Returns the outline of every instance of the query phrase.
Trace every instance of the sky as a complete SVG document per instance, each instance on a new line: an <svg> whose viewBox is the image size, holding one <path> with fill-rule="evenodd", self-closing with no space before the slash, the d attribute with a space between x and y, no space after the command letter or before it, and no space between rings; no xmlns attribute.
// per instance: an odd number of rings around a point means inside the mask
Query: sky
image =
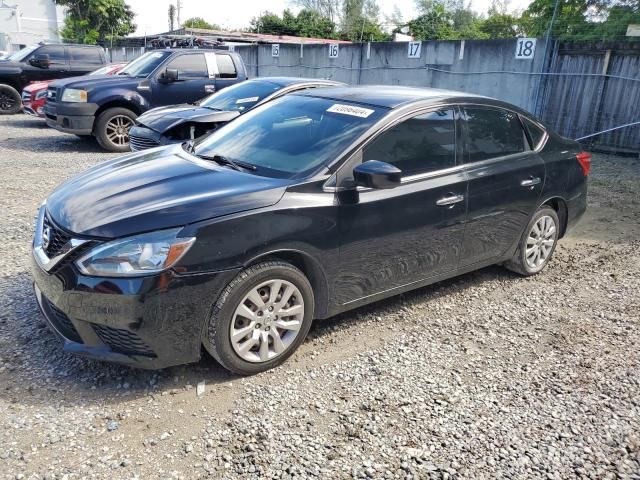
<svg viewBox="0 0 640 480"><path fill-rule="evenodd" d="M266 10L280 14L286 8L296 9L289 0L182 0L181 20L196 16L203 17L206 21L220 25L228 29L242 29L247 27L251 19ZM168 20L167 11L171 1L175 4L177 0L126 0L136 14L135 19L138 28L134 35L162 33L168 30ZM414 0L377 0L381 10L381 22L384 23L384 15L390 15L396 4L400 9L405 20L416 16L415 4ZM492 0L471 0L472 8L479 12L486 12ZM511 0L509 8L515 10L523 10L531 0Z"/></svg>

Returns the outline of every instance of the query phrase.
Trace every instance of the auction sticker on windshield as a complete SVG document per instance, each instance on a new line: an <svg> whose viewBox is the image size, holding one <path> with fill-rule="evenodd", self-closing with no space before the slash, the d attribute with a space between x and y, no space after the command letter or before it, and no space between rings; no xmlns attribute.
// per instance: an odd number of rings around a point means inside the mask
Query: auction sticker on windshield
<svg viewBox="0 0 640 480"><path fill-rule="evenodd" d="M240 104L245 103L255 102L259 100L259 97L255 96L253 97L241 98L236 100L236 104Z"/></svg>
<svg viewBox="0 0 640 480"><path fill-rule="evenodd" d="M365 118L371 115L374 111L374 110L356 106L351 105L339 104L335 104L328 108L327 112L337 113Z"/></svg>

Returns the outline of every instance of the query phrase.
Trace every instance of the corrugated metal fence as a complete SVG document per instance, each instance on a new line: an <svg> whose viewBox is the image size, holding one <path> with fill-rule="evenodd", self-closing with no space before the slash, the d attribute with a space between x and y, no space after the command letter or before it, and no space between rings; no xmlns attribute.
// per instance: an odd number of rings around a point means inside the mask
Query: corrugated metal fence
<svg viewBox="0 0 640 480"><path fill-rule="evenodd" d="M586 45L557 45L553 51L549 69L551 73L560 74L546 77L543 83L543 93L540 110L542 119L564 135L575 138L629 123L640 121L640 48L629 45L594 46ZM640 126L632 126L595 137L590 142L594 148L606 150L621 151L628 150L634 152L640 151Z"/></svg>

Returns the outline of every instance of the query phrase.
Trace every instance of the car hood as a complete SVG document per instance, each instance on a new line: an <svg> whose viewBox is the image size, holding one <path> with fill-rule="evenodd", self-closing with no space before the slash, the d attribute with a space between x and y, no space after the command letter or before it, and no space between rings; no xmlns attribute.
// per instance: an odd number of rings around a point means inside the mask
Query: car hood
<svg viewBox="0 0 640 480"><path fill-rule="evenodd" d="M0 60L0 73L12 73L21 72L24 65L23 63L13 61L5 60Z"/></svg>
<svg viewBox="0 0 640 480"><path fill-rule="evenodd" d="M65 230L83 236L114 238L150 231L180 226L199 221L275 204L279 201L290 181L259 176L234 170L190 155L184 151L180 145L169 147L162 147L129 155L103 163L75 177L58 187L47 199L47 210L53 221Z"/></svg>
<svg viewBox="0 0 640 480"><path fill-rule="evenodd" d="M26 86L23 90L23 91L32 92L39 91L47 88L51 81L39 81L37 82L33 82Z"/></svg>
<svg viewBox="0 0 640 480"><path fill-rule="evenodd" d="M135 88L143 79L121 75L123 76L113 75L93 75L89 76L85 75L83 76L73 77L57 80L50 85L53 87L57 87L72 88L86 90L90 92L95 89L106 85L113 87Z"/></svg>
<svg viewBox="0 0 640 480"><path fill-rule="evenodd" d="M239 112L235 111L218 111L203 107L184 104L165 107L156 108L149 111L137 118L136 122L157 132L163 134L175 127L186 122L197 123L225 123L230 121L239 116Z"/></svg>

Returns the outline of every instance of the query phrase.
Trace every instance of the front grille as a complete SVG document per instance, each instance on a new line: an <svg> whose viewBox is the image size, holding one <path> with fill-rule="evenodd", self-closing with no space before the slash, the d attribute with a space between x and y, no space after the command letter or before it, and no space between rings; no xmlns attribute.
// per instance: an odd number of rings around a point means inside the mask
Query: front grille
<svg viewBox="0 0 640 480"><path fill-rule="evenodd" d="M135 151L143 150L156 147L160 145L157 141L147 138L138 136L130 135L129 142L130 140L130 150Z"/></svg>
<svg viewBox="0 0 640 480"><path fill-rule="evenodd" d="M114 351L125 354L130 354L155 357L155 353L134 333L127 330L119 329L96 324L92 324L94 330L100 339Z"/></svg>
<svg viewBox="0 0 640 480"><path fill-rule="evenodd" d="M63 248L70 240L71 236L67 234L58 228L51 222L46 215L43 222L43 237L44 233L48 229L49 242L45 250L46 253L49 258L53 258L61 253Z"/></svg>
<svg viewBox="0 0 640 480"><path fill-rule="evenodd" d="M80 343L82 341L76 329L70 319L63 311L58 308L45 297L42 295L42 305L46 316L56 330L69 340Z"/></svg>
<svg viewBox="0 0 640 480"><path fill-rule="evenodd" d="M31 93L26 91L23 91L22 94L22 100L23 102L27 101L31 101Z"/></svg>

